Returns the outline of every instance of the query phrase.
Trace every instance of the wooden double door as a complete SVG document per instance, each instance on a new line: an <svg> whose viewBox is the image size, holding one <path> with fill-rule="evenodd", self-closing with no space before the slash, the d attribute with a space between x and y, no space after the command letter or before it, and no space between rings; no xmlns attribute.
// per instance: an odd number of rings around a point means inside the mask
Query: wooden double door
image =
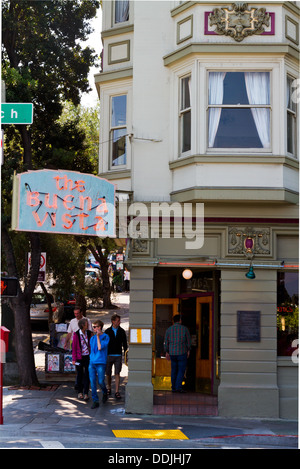
<svg viewBox="0 0 300 469"><path fill-rule="evenodd" d="M172 319L175 314L181 314L182 324L186 326L190 333L192 345L185 375L184 388L189 391L202 392L210 394L212 392L213 341L213 293L204 293L206 294L182 295L178 298L157 298L153 300L153 324L152 377L153 385L155 390L171 390L171 362L165 358L164 345L164 338L167 328L172 325Z"/></svg>

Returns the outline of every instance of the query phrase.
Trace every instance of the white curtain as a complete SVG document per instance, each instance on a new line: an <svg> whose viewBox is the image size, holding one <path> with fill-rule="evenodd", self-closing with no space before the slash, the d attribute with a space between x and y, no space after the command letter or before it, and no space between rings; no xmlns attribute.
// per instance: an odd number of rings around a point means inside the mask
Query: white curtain
<svg viewBox="0 0 300 469"><path fill-rule="evenodd" d="M223 84L226 73L224 72L209 72L209 105L222 104L223 102L224 87ZM209 113L209 134L208 138L209 142L209 147L214 147L214 143L218 128L221 115L221 108L210 108Z"/></svg>
<svg viewBox="0 0 300 469"><path fill-rule="evenodd" d="M115 21L116 23L123 22L127 21L129 17L129 0L116 0L115 3Z"/></svg>
<svg viewBox="0 0 300 469"><path fill-rule="evenodd" d="M270 74L267 72L245 72L245 79L246 87L249 103L251 105L266 105L270 104ZM251 110L259 137L264 148L270 148L270 110L267 108L257 108L253 107Z"/></svg>

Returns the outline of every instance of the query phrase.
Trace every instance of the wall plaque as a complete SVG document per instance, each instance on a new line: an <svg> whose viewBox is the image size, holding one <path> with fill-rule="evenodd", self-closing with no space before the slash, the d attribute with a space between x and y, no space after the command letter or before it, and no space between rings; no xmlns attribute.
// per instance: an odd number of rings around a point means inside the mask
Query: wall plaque
<svg viewBox="0 0 300 469"><path fill-rule="evenodd" d="M237 341L242 342L260 342L260 311L237 311Z"/></svg>

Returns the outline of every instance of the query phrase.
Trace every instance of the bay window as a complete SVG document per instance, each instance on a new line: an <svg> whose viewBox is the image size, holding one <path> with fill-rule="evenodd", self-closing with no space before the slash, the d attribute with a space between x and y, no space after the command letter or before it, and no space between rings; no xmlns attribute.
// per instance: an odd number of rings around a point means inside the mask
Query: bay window
<svg viewBox="0 0 300 469"><path fill-rule="evenodd" d="M271 115L270 90L270 72L225 72L209 72L208 109L208 148L239 148L270 149Z"/></svg>
<svg viewBox="0 0 300 469"><path fill-rule="evenodd" d="M113 96L111 99L111 118L110 125L111 161L111 166L114 167L124 165L126 165L126 154L127 150L126 145L127 127L126 123L127 101L127 97L124 93L124 95Z"/></svg>

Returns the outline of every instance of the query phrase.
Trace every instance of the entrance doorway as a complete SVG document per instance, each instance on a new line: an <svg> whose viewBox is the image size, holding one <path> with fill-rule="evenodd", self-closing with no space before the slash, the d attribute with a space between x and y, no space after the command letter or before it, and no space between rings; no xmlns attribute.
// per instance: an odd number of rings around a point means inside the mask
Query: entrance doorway
<svg viewBox="0 0 300 469"><path fill-rule="evenodd" d="M191 337L192 346L190 355L188 360L184 383L184 389L188 391L212 394L213 382L213 292L201 293L184 294L180 295L176 298L157 298L153 300L153 325L152 378L154 390L171 390L171 363L165 358L164 345L164 338L167 328L172 325L172 319L175 314L181 313L182 322L189 330Z"/></svg>

